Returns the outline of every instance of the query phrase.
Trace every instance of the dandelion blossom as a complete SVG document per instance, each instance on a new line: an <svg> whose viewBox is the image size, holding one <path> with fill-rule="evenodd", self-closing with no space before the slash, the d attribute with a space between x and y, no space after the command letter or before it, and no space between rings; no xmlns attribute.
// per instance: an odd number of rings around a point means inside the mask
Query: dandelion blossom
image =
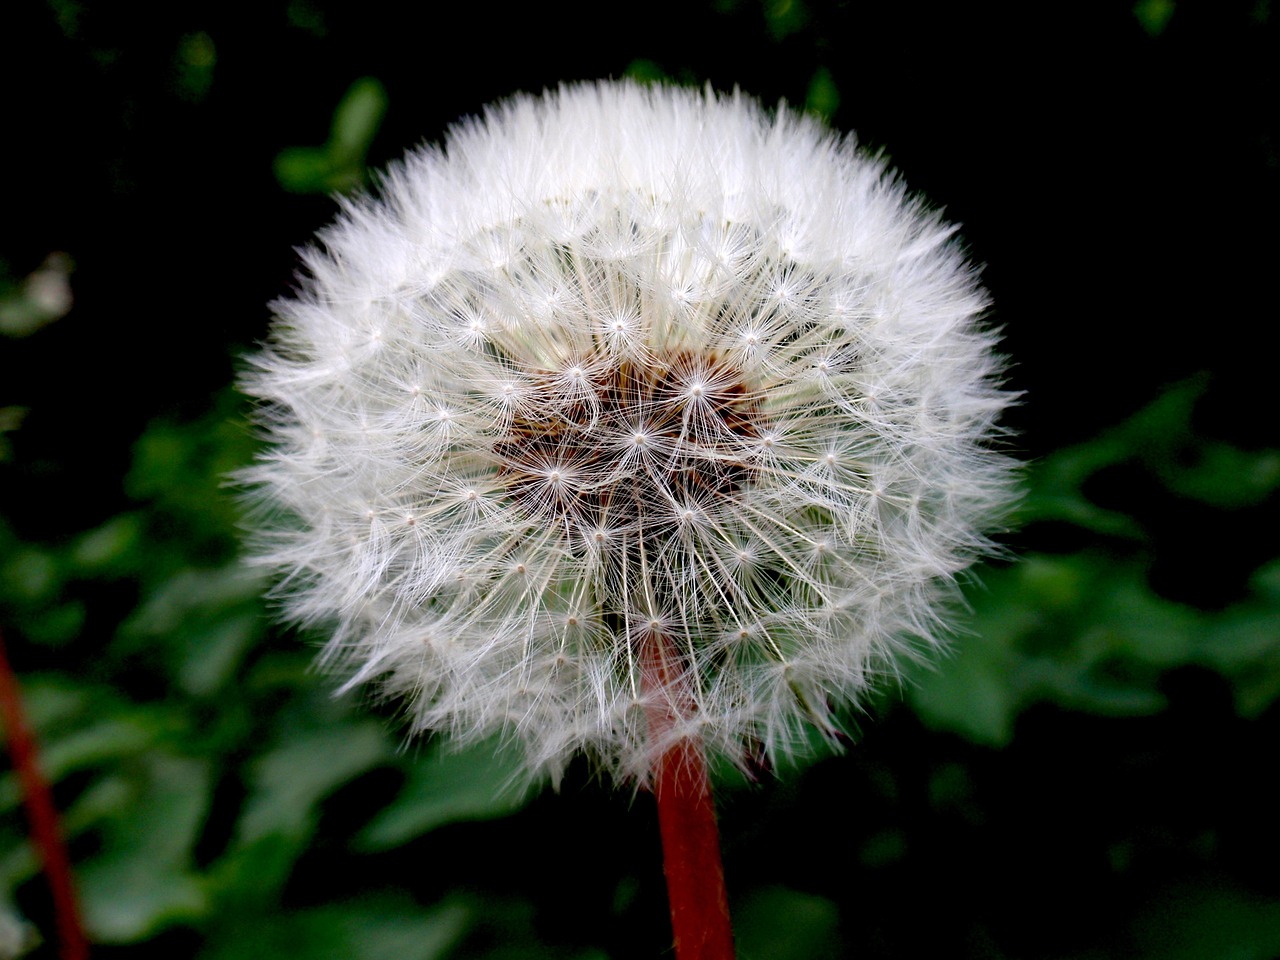
<svg viewBox="0 0 1280 960"><path fill-rule="evenodd" d="M330 627L325 664L406 704L413 727L467 741L501 731L525 745L530 770L557 776L581 752L621 778L644 777L671 744L695 736L712 753L741 764L794 751L812 726L831 733L834 711L943 634L938 616L957 572L990 547L984 534L1009 500L1009 461L991 446L1010 395L1000 389L993 333L979 322L988 301L944 222L912 198L881 163L802 115L768 112L746 97L601 82L508 101L451 130L442 147L417 150L385 175L380 195L351 202L305 257L309 275L295 298L278 303L274 333L246 381L273 445L248 475L261 504L256 557L281 573L280 597L294 620Z"/></svg>

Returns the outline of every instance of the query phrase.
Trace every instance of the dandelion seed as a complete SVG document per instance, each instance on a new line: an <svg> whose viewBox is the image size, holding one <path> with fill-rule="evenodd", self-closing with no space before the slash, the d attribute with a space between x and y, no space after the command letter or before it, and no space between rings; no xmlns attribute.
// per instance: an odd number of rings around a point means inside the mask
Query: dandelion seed
<svg viewBox="0 0 1280 960"><path fill-rule="evenodd" d="M247 476L261 504L256 559L282 573L281 597L296 620L332 626L325 663L406 703L413 728L473 741L499 730L525 743L530 770L558 777L572 756L585 753L617 777L646 779L670 745L695 730L708 751L745 766L761 751L777 759L801 747L808 727L836 730L835 710L944 634L939 615L956 573L990 548L984 534L1010 500L1010 462L991 447L1009 394L1002 391L993 333L979 322L988 301L944 224L879 163L808 119L784 110L771 115L747 97L604 83L511 100L452 130L443 148L416 151L385 175L380 196L352 202L307 258L310 274L297 298L278 303L273 338L244 382L274 447ZM637 720L637 709L674 709L672 723Z"/></svg>

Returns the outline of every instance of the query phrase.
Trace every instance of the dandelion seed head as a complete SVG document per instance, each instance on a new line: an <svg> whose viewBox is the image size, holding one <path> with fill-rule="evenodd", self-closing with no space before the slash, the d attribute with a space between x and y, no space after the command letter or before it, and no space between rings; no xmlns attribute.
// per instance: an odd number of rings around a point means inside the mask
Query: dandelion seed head
<svg viewBox="0 0 1280 960"><path fill-rule="evenodd" d="M404 700L413 728L470 740L500 731L525 743L530 770L555 776L580 752L621 778L643 777L664 744L646 735L640 650L659 636L677 658L687 723L712 751L744 766L760 749L777 758L801 748L810 727L833 732L836 713L902 658L939 643L955 574L991 548L986 535L1011 500L1011 462L995 448L1005 393L993 333L980 322L988 301L945 225L879 163L810 119L733 96L602 82L504 102L388 171L380 195L352 202L305 259L310 273L297 297L278 303L273 336L244 382L273 446L245 476L257 504L254 558L281 573L279 594L294 620L332 629L323 662L348 680Z"/></svg>

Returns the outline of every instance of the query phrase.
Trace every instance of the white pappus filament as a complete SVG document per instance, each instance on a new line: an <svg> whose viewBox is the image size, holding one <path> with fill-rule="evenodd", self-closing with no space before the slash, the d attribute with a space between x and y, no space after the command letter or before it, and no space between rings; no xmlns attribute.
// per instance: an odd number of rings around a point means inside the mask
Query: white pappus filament
<svg viewBox="0 0 1280 960"><path fill-rule="evenodd" d="M380 196L352 202L306 257L309 275L297 297L277 304L273 336L245 380L272 446L245 476L256 500L254 558L281 573L280 595L294 620L330 627L326 664L405 703L415 729L443 731L464 740L503 730L525 743L530 770L558 776L571 756L584 752L620 777L644 776L661 744L646 737L636 647L660 632L680 658L685 711L709 750L742 763L795 750L810 723L830 731L833 710L942 634L939 611L956 573L990 548L985 534L1011 500L1011 461L992 447L1007 402L975 272L948 238L952 229L915 201L883 167L812 121L782 110L772 116L746 97L601 82L512 100L453 130L442 148L414 152L386 175Z"/></svg>

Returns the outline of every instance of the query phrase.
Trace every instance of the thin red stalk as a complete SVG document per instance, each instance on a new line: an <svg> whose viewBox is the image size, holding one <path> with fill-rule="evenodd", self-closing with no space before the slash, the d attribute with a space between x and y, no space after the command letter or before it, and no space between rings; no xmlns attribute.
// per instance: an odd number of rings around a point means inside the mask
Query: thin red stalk
<svg viewBox="0 0 1280 960"><path fill-rule="evenodd" d="M51 891L61 960L85 960L89 955L88 943L83 930L68 857L50 787L39 767L36 743L26 722L18 681L8 662L2 634L0 634L0 715L8 735L9 754L20 781L33 842L40 856Z"/></svg>
<svg viewBox="0 0 1280 960"><path fill-rule="evenodd" d="M705 756L700 741L687 737L676 742L657 759L653 772L653 789L657 804L674 941L677 960L733 960L734 950L717 825ZM668 692L651 698L647 716L650 737L661 739L681 717L679 711L688 709L677 685L681 670L673 645L667 637L658 635L641 647L642 676L646 694L664 690Z"/></svg>

